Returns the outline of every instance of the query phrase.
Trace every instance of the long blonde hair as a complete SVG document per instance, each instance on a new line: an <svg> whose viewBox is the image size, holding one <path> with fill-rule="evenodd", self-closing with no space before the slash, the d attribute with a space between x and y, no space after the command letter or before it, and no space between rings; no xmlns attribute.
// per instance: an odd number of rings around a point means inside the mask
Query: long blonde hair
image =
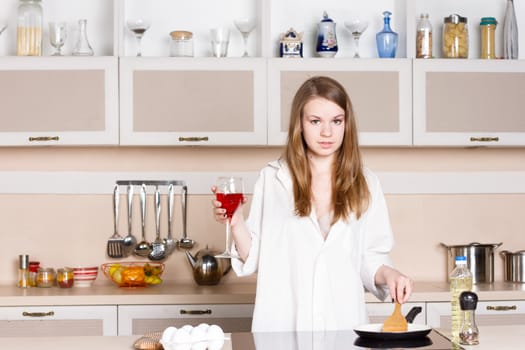
<svg viewBox="0 0 525 350"><path fill-rule="evenodd" d="M319 76L311 78L304 82L298 90L292 102L287 144L283 156L290 170L293 182L293 191L296 214L303 217L310 215L312 207L311 172L307 155L307 146L303 138L301 124L304 108L307 102L313 98L320 97L335 103L345 111L345 129L343 142L336 155L332 168L332 205L333 217L332 224L341 219L348 219L353 212L358 219L368 207L370 194L363 172L362 160L359 148L355 117L350 99L343 86L335 80L328 77Z"/></svg>

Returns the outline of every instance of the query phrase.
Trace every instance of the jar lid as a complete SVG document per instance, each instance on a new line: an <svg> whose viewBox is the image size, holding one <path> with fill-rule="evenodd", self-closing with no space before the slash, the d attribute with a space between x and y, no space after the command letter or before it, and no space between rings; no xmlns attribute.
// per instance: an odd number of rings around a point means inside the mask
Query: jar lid
<svg viewBox="0 0 525 350"><path fill-rule="evenodd" d="M445 17L444 19L444 23L451 23L455 24L462 23L467 23L467 18L465 17L463 17L457 14L453 14L448 17Z"/></svg>
<svg viewBox="0 0 525 350"><path fill-rule="evenodd" d="M176 30L178 31L174 31L170 32L170 35L173 40L191 40L193 35L192 32L188 31Z"/></svg>
<svg viewBox="0 0 525 350"><path fill-rule="evenodd" d="M54 269L52 268L46 267L48 268L40 267L38 270L38 272L42 272L53 273L54 271Z"/></svg>
<svg viewBox="0 0 525 350"><path fill-rule="evenodd" d="M497 22L495 18L493 17L482 17L481 20L480 25L497 25Z"/></svg>

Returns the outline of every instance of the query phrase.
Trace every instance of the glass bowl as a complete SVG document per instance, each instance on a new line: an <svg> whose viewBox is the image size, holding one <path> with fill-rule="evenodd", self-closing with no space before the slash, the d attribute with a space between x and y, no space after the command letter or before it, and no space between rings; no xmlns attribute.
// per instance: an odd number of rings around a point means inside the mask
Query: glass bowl
<svg viewBox="0 0 525 350"><path fill-rule="evenodd" d="M158 285L162 283L162 279L161 277L164 270L164 263L146 262L116 262L114 263L106 263L101 265L101 268L105 276L114 283L120 287L144 287L154 285Z"/></svg>

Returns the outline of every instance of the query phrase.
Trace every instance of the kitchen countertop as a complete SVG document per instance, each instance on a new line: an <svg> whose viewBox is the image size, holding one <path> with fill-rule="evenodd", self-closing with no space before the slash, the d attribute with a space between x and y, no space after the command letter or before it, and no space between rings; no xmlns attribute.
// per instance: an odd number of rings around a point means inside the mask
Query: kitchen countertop
<svg viewBox="0 0 525 350"><path fill-rule="evenodd" d="M119 288L111 284L94 285L86 288L76 287L65 289L55 287L49 288L37 288L21 289L14 286L0 286L0 306L79 305L116 305L165 304L249 304L255 302L255 284L221 284L214 286L199 286L195 284L183 284L165 283L159 286L140 288ZM475 285L474 289L481 301L490 300L525 300L525 284L517 283L496 282L492 284L483 284ZM450 295L448 283L444 282L417 282L410 302L449 302ZM379 302L372 294L366 293L366 302Z"/></svg>
<svg viewBox="0 0 525 350"><path fill-rule="evenodd" d="M2 338L2 348L10 349L23 348L45 350L90 350L94 349L101 350L128 350L133 349L133 343L140 337L134 336L97 336L69 337L26 337L22 338L8 337ZM480 344L475 346L464 346L465 349L488 350L497 350L518 349L523 348L523 325L507 325L505 326L480 326ZM233 346L231 340L226 340L222 350L254 350L253 337L250 333L235 333L226 335L233 339ZM324 334L317 337L313 334L309 339L316 344L301 344L300 348L309 349L313 347L326 350L338 350L343 348L332 342L322 342L327 338ZM264 333L258 333L257 338L257 350L276 350L275 344L271 341L265 342L265 338L270 339L270 337L264 337ZM355 336L352 330L345 334L344 348L349 350ZM362 348L352 347L357 350ZM268 343L270 347L263 345Z"/></svg>

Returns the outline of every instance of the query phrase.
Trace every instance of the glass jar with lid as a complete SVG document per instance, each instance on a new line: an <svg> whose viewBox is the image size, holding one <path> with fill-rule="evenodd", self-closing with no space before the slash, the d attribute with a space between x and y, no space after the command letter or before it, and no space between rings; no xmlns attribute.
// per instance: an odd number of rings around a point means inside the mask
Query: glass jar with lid
<svg viewBox="0 0 525 350"><path fill-rule="evenodd" d="M42 268L42 267L38 269L37 278L37 287L48 288L53 286L55 281L55 270L52 268Z"/></svg>
<svg viewBox="0 0 525 350"><path fill-rule="evenodd" d="M493 17L483 17L480 22L481 34L481 52L480 57L483 59L496 59L495 48L495 34L497 23L496 19Z"/></svg>
<svg viewBox="0 0 525 350"><path fill-rule="evenodd" d="M443 33L443 42L442 49L444 58L468 58L469 48L468 27L467 22L467 18L457 14L453 14L444 18Z"/></svg>
<svg viewBox="0 0 525 350"><path fill-rule="evenodd" d="M41 56L42 52L42 35L43 13L41 4L41 0L20 0L18 8L17 39L17 56Z"/></svg>
<svg viewBox="0 0 525 350"><path fill-rule="evenodd" d="M171 41L170 48L170 56L175 57L193 57L194 53L193 52L193 33L189 31L178 30L170 32Z"/></svg>

